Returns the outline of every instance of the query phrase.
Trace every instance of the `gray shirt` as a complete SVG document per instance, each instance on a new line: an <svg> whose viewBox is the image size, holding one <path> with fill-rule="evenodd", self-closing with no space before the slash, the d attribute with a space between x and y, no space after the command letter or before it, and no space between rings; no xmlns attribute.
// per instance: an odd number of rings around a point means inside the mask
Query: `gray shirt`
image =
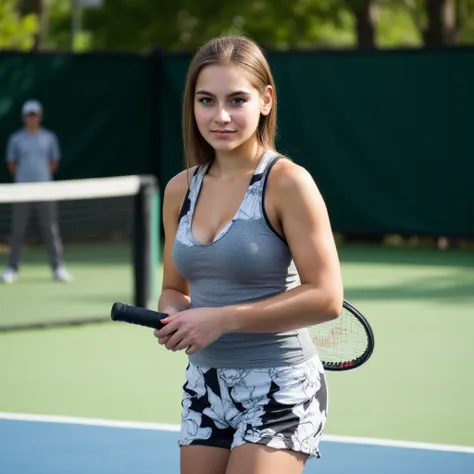
<svg viewBox="0 0 474 474"><path fill-rule="evenodd" d="M196 203L208 166L200 167L194 176L181 213L178 230L173 248L173 257L176 268L190 283L191 308L214 307L260 301L294 288L300 284L300 279L288 246L276 233L269 222L264 209L265 184L272 165L279 156L269 150L261 160L241 205L233 219L224 227L210 244L202 244L196 241L192 232L192 222ZM293 365L309 359L317 353L307 330L303 328L295 331L260 333L229 333L188 357L192 362L203 367L224 368L263 368Z"/></svg>
<svg viewBox="0 0 474 474"><path fill-rule="evenodd" d="M56 135L52 132L41 127L36 134L32 134L23 129L13 134L10 138L7 146L6 161L9 163L16 163L17 169L15 179L16 182L34 182L51 181L52 177L50 169L50 162L60 160L60 149Z"/></svg>

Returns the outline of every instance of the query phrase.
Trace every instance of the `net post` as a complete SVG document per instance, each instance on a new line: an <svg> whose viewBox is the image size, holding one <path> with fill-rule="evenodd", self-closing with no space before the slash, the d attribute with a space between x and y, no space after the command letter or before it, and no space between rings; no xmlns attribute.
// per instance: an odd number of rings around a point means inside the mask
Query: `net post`
<svg viewBox="0 0 474 474"><path fill-rule="evenodd" d="M158 188L156 178L150 175L140 176L140 187L135 199L133 243L134 277L134 305L145 308L148 308L151 302L154 297L153 293L156 286L154 275L157 270L157 256L158 252L154 249L158 244L156 241L156 214L158 206L156 202L156 196L158 192Z"/></svg>
<svg viewBox="0 0 474 474"><path fill-rule="evenodd" d="M150 298L155 310L157 308L158 300L158 294L157 273L159 264L161 260L160 224L161 220L160 205L160 192L157 186L152 198L152 207L151 232L150 236L151 240L150 244L151 250L150 286Z"/></svg>

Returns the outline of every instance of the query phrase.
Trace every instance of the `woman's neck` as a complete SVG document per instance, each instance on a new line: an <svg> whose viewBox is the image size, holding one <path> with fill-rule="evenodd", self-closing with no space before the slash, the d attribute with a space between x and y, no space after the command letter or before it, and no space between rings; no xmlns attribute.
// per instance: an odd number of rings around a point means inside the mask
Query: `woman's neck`
<svg viewBox="0 0 474 474"><path fill-rule="evenodd" d="M231 177L250 170L253 170L262 157L266 150L263 146L256 142L252 144L246 144L230 152L216 152L214 160L212 164L212 173L215 175L219 175L225 177Z"/></svg>

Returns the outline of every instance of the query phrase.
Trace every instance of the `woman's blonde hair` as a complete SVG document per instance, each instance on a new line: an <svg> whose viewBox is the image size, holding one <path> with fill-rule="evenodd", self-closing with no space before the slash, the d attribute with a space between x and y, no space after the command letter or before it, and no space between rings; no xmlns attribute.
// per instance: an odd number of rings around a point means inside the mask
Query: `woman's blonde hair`
<svg viewBox="0 0 474 474"><path fill-rule="evenodd" d="M220 64L230 64L242 67L247 73L252 86L262 93L269 84L275 92L275 86L269 65L261 49L256 43L244 36L229 35L216 38L210 41L200 48L194 57L189 67L184 94L182 117L182 126L184 150L187 169L193 166L210 162L214 159L214 150L211 146L202 136L197 126L194 114L194 106L196 82L200 73L205 66ZM274 93L272 109L268 115L261 115L257 130L257 140L265 148L274 149L277 119L276 110L276 93Z"/></svg>

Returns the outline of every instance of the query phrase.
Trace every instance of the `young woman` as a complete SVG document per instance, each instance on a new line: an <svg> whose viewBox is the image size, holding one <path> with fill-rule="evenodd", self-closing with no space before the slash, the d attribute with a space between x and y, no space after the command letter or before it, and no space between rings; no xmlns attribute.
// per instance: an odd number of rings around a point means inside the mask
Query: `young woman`
<svg viewBox="0 0 474 474"><path fill-rule="evenodd" d="M225 36L211 41L199 50L190 65L184 97L183 130L187 169L173 178L166 187L163 214L165 230L164 275L159 310L169 314L165 328L154 332L160 343L171 351L185 350L189 357L183 396L181 441L181 474L300 474L308 457L319 457L318 443L327 417L327 388L321 363L305 328L337 317L342 307L343 292L338 258L324 202L309 172L275 152L276 106L275 86L268 63L257 45L245 37Z"/></svg>

